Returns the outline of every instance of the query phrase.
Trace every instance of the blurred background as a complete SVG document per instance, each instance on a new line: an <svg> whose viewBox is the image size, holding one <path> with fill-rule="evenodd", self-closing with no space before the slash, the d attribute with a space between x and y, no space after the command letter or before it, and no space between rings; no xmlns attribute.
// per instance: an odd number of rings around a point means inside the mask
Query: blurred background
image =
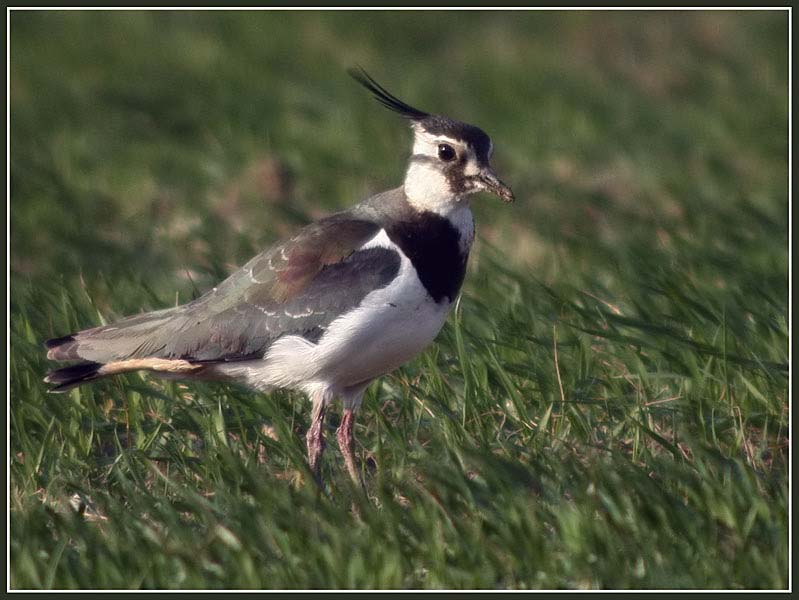
<svg viewBox="0 0 799 600"><path fill-rule="evenodd" d="M12 11L10 53L12 586L23 587L427 587L781 587L787 586L788 115L786 11L488 12ZM196 297L266 246L314 219L401 183L411 140L405 121L379 107L345 72L360 64L388 89L414 106L476 124L492 135L496 170L517 194L512 207L487 196L474 199L478 236L461 305L433 350L372 390L364 410L361 452L379 466L383 513L354 523L344 500L319 509L314 495L271 486L248 489L258 506L310 507L347 526L295 535L296 522L263 508L263 523L288 535L273 556L312 558L305 576L272 565L267 534L251 539L249 504L226 477L252 468L246 451L219 470L218 455L172 466L217 508L198 508L183 529L153 506L152 460L188 431L212 445L204 423L224 413L227 428L235 427L226 407L248 394L207 386L211 406L180 420L187 389L132 376L54 399L44 393L42 340L142 310L164 307ZM308 408L291 394L246 405L235 426L285 460L256 467L277 472L301 469L300 441L271 442L255 425L260 415L290 411L296 433L303 430ZM122 516L147 513L188 548L222 526L235 539L219 557L209 544L191 555L151 558L167 543L161 537L145 561L122 542L146 548L154 542ZM91 494L111 523L99 532L45 512L76 489ZM98 432L129 433L114 460L97 456ZM409 519L419 526L386 541L384 531ZM368 569L377 538L388 570ZM467 533L452 525L450 510L478 528ZM89 540L105 557L104 567L80 548ZM402 512L396 493L422 511Z"/></svg>

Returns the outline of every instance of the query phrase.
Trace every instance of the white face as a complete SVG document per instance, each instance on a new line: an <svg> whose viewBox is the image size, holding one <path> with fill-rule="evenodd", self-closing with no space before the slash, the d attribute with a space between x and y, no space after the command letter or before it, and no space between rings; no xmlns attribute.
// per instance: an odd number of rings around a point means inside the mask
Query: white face
<svg viewBox="0 0 799 600"><path fill-rule="evenodd" d="M413 153L405 180L405 192L410 202L419 209L428 210L442 214L446 214L453 211L466 194L454 192L445 170L456 168L465 176L470 177L480 173L480 165L473 149L467 144L444 135L434 135L426 132L417 125L413 125L414 137ZM479 191L478 187L466 193Z"/></svg>

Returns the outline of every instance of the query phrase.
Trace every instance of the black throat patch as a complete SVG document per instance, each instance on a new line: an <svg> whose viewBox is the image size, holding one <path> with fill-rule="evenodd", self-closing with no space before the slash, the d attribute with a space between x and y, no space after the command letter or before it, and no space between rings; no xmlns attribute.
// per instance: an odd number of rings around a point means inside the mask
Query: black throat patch
<svg viewBox="0 0 799 600"><path fill-rule="evenodd" d="M465 275L468 252L462 252L460 246L460 234L448 219L432 212L425 211L413 214L386 227L387 235L411 261L423 285L437 304L446 298L451 303L458 294Z"/></svg>

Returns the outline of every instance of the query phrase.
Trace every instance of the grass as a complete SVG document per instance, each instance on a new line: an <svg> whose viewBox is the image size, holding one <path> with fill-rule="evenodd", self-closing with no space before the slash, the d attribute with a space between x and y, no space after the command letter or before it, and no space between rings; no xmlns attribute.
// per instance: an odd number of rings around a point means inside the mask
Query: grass
<svg viewBox="0 0 799 600"><path fill-rule="evenodd" d="M22 588L787 588L788 584L787 21L785 13L238 13L14 12L11 17L10 586ZM323 459L329 494L320 496L308 481L302 436L310 417L306 400L294 393L255 394L232 386L167 382L136 374L49 396L41 379L48 367L40 342L49 337L196 297L259 250L310 220L401 181L410 133L345 76L345 67L359 63L410 103L477 123L495 139L495 168L517 193L517 204L507 208L489 197L474 200L479 235L461 301L434 345L416 360L370 387L355 430L370 499L352 491L334 441Z"/></svg>

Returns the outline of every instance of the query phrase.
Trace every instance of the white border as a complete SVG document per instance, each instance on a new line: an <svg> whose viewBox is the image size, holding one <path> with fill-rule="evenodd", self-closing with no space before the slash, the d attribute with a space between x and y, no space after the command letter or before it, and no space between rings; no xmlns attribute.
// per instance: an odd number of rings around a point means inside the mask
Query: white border
<svg viewBox="0 0 799 600"><path fill-rule="evenodd" d="M788 352L788 364L789 368L788 381L788 475L789 486L788 535L788 590L792 589L792 472L793 457L792 452L792 344L792 316L793 312L792 295L792 146L792 9L788 7L788 161L788 251L788 327L789 331Z"/></svg>
<svg viewBox="0 0 799 600"><path fill-rule="evenodd" d="M789 495L788 528L788 588L769 590L706 590L702 589L658 590L643 589L623 590L457 590L461 593L527 593L531 592L566 593L712 593L720 591L742 593L753 591L771 593L790 593L792 589L792 400L792 204L792 6L746 7L676 7L672 6L664 7L518 7L514 6L436 7L326 7L157 7L139 6L121 7L117 6L61 7L22 7L8 6L6 10L7 88L7 160L6 172L7 204L7 374L6 439L7 447L7 531L6 535L7 565L7 593L46 592L79 593L119 593L124 592L145 593L232 592L237 593L266 592L271 590L136 590L118 589L88 590L12 590L10 586L10 482L11 478L10 433L10 280L10 217L11 197L10 164L10 60L11 40L10 21L12 11L74 11L78 10L109 11L132 10L165 11L345 11L433 11L587 11L788 11L788 167L788 326L789 330L788 353L789 372L788 387L788 463ZM376 590L279 590L280 593L305 593L309 591L324 591L334 593L376 593ZM383 592L422 593L447 593L453 590L378 590Z"/></svg>

